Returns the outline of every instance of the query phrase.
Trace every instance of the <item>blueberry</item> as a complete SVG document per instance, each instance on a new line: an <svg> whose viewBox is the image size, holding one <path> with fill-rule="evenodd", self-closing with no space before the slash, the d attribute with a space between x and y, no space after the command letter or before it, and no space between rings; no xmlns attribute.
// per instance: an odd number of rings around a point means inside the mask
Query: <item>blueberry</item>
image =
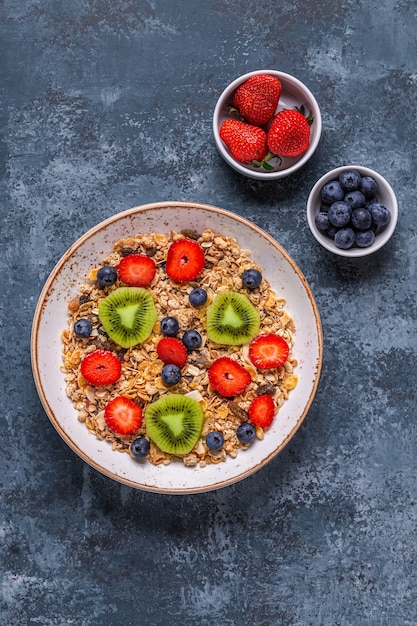
<svg viewBox="0 0 417 626"><path fill-rule="evenodd" d="M357 246L363 248L371 246L374 243L375 239L375 234L373 230L369 229L370 230L358 231L356 234L355 242Z"/></svg>
<svg viewBox="0 0 417 626"><path fill-rule="evenodd" d="M391 218L391 214L389 210L384 206L380 203L374 203L370 204L368 208L372 216L373 223L379 226L383 226L389 223Z"/></svg>
<svg viewBox="0 0 417 626"><path fill-rule="evenodd" d="M321 202L319 210L319 212L327 213L330 205L324 202Z"/></svg>
<svg viewBox="0 0 417 626"><path fill-rule="evenodd" d="M367 200L375 196L377 191L377 183L372 177L368 176L363 176L360 181L359 189L364 195Z"/></svg>
<svg viewBox="0 0 417 626"><path fill-rule="evenodd" d="M343 172L339 175L339 181L341 186L344 190L348 192L353 191L358 189L360 184L361 178L360 174L355 170L351 170Z"/></svg>
<svg viewBox="0 0 417 626"><path fill-rule="evenodd" d="M207 292L202 288L195 288L190 292L189 297L189 301L191 305L195 307L199 307L205 304L207 300Z"/></svg>
<svg viewBox="0 0 417 626"><path fill-rule="evenodd" d="M259 287L262 281L262 273L255 269L246 269L242 274L242 280L243 286L250 290L257 289L255 288Z"/></svg>
<svg viewBox="0 0 417 626"><path fill-rule="evenodd" d="M325 231L329 228L330 223L329 221L328 214L323 212L319 212L315 217L315 224L318 229L318 230Z"/></svg>
<svg viewBox="0 0 417 626"><path fill-rule="evenodd" d="M338 230L339 229L334 226L330 225L328 229L326 230L326 234L330 239L334 239L335 235Z"/></svg>
<svg viewBox="0 0 417 626"><path fill-rule="evenodd" d="M161 375L163 381L167 386L171 386L176 385L180 381L181 377L181 369L177 365L173 364L167 364L162 368Z"/></svg>
<svg viewBox="0 0 417 626"><path fill-rule="evenodd" d="M256 436L256 431L254 426L250 423L242 423L237 429L236 433L238 438L241 443L245 444L249 444L253 442Z"/></svg>
<svg viewBox="0 0 417 626"><path fill-rule="evenodd" d="M146 457L149 452L150 448L150 444L149 440L144 437L139 437L130 443L130 451L133 457L140 459Z"/></svg>
<svg viewBox="0 0 417 626"><path fill-rule="evenodd" d="M185 332L182 338L182 341L187 350L191 351L197 349L201 346L202 342L202 338L199 332L193 329L190 329Z"/></svg>
<svg viewBox="0 0 417 626"><path fill-rule="evenodd" d="M347 225L350 220L352 212L350 205L342 201L338 201L329 206L328 216L330 223L334 226L339 228Z"/></svg>
<svg viewBox="0 0 417 626"><path fill-rule="evenodd" d="M211 450L218 451L222 448L224 443L224 439L222 433L220 432L214 431L210 431L206 436L206 443L207 447Z"/></svg>
<svg viewBox="0 0 417 626"><path fill-rule="evenodd" d="M116 282L117 278L117 272L115 268L111 266L103 266L98 270L97 275L97 281L101 287L107 287L112 285Z"/></svg>
<svg viewBox="0 0 417 626"><path fill-rule="evenodd" d="M74 331L77 336L82 338L86 338L90 336L92 331L92 325L89 319L85 318L79 318L74 324Z"/></svg>
<svg viewBox="0 0 417 626"><path fill-rule="evenodd" d="M368 209L371 204L375 204L379 202L377 196L373 196L372 198L368 199L367 198L364 204L364 207Z"/></svg>
<svg viewBox="0 0 417 626"><path fill-rule="evenodd" d="M352 247L355 242L355 231L351 228L342 228L336 232L334 239L335 246L341 249L347 249Z"/></svg>
<svg viewBox="0 0 417 626"><path fill-rule="evenodd" d="M351 207L353 209L359 208L363 206L364 206L365 201L365 197L363 193L357 190L355 191L349 192L345 194L344 198L344 202L348 203Z"/></svg>
<svg viewBox="0 0 417 626"><path fill-rule="evenodd" d="M163 318L160 325L161 331L164 335L169 337L173 337L177 334L179 329L179 325L178 321L175 317L170 316Z"/></svg>
<svg viewBox="0 0 417 626"><path fill-rule="evenodd" d="M337 181L331 181L322 186L321 192L321 197L322 201L328 204L332 204L334 202L342 200L344 196L344 192L339 182Z"/></svg>
<svg viewBox="0 0 417 626"><path fill-rule="evenodd" d="M369 229L372 223L372 217L370 212L365 208L362 207L357 209L353 210L351 218L352 224L355 229L360 230L365 230Z"/></svg>

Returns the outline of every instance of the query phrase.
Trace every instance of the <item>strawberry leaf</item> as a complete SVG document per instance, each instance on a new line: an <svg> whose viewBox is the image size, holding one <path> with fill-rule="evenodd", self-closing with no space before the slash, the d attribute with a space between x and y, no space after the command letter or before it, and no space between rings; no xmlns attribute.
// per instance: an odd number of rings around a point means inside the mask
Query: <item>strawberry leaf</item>
<svg viewBox="0 0 417 626"><path fill-rule="evenodd" d="M314 117L310 111L308 115L306 115L304 104L299 107L295 106L294 108L305 117L309 125L310 126L311 126L314 120Z"/></svg>

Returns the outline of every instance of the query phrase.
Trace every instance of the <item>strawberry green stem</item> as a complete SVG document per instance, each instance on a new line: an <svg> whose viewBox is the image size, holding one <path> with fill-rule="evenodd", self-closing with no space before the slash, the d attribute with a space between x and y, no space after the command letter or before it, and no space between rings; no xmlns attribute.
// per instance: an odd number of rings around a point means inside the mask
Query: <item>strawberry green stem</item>
<svg viewBox="0 0 417 626"><path fill-rule="evenodd" d="M269 151L266 156L261 160L263 161L258 161L256 160L252 161L252 165L256 167L262 167L266 170L269 171L273 171L275 168L269 164L269 161L275 158L279 160L278 166L282 164L282 159L277 155Z"/></svg>

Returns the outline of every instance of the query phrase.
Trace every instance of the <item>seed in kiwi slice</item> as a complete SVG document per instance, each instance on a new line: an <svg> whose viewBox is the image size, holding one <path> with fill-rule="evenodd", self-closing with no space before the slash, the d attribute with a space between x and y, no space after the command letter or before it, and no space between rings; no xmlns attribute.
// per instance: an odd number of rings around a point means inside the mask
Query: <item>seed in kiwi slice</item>
<svg viewBox="0 0 417 626"><path fill-rule="evenodd" d="M248 343L258 334L260 323L260 314L245 295L230 290L226 290L217 295L207 310L207 335L210 340L218 344L231 345L240 345Z"/></svg>
<svg viewBox="0 0 417 626"><path fill-rule="evenodd" d="M116 289L99 302L98 308L100 321L109 337L123 348L129 348L146 340L150 335L157 318L157 313L152 296L146 289L139 287L121 287Z"/></svg>
<svg viewBox="0 0 417 626"><path fill-rule="evenodd" d="M204 418L203 411L199 402L181 394L168 394L149 404L145 410L146 432L148 438L156 444L163 452L175 455L183 455L190 452L198 440L202 429Z"/></svg>

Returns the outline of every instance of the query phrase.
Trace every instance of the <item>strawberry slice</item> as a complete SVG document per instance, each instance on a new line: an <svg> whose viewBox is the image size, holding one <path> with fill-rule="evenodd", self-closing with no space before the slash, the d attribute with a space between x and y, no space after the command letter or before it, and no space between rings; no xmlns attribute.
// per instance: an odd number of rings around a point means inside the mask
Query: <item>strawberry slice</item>
<svg viewBox="0 0 417 626"><path fill-rule="evenodd" d="M120 378L121 372L121 363L118 357L113 353L111 351L99 349L86 355L81 362L80 369L82 375L89 383L95 386L101 386L115 383Z"/></svg>
<svg viewBox="0 0 417 626"><path fill-rule="evenodd" d="M135 433L140 427L142 423L142 408L129 398L121 396L117 396L106 405L104 412L104 419L109 428L121 435L127 435Z"/></svg>
<svg viewBox="0 0 417 626"><path fill-rule="evenodd" d="M166 271L168 276L173 280L181 283L193 280L201 273L205 263L205 257L204 252L200 245L196 241L184 238L175 241L169 246L166 263Z"/></svg>
<svg viewBox="0 0 417 626"><path fill-rule="evenodd" d="M274 418L275 412L276 410L275 403L272 397L268 395L261 395L254 399L249 406L248 412L250 421L255 425L264 428L264 429L270 426Z"/></svg>
<svg viewBox="0 0 417 626"><path fill-rule="evenodd" d="M219 358L212 363L208 370L208 376L210 384L220 395L227 397L231 397L239 394L243 392L251 382L251 377L248 371L242 367L239 363L227 356Z"/></svg>
<svg viewBox="0 0 417 626"><path fill-rule="evenodd" d="M149 256L142 254L129 254L121 259L118 266L118 271L121 281L130 286L143 287L147 287L151 284L156 272L156 266L154 260Z"/></svg>
<svg viewBox="0 0 417 626"><path fill-rule="evenodd" d="M166 364L174 364L181 368L185 365L188 355L187 349L186 348L182 341L173 337L165 337L160 340L157 345L157 352L160 359Z"/></svg>
<svg viewBox="0 0 417 626"><path fill-rule="evenodd" d="M259 335L253 339L249 346L249 356L252 362L257 368L264 369L276 368L284 364L288 357L289 353L289 347L286 341L281 336L270 333Z"/></svg>

